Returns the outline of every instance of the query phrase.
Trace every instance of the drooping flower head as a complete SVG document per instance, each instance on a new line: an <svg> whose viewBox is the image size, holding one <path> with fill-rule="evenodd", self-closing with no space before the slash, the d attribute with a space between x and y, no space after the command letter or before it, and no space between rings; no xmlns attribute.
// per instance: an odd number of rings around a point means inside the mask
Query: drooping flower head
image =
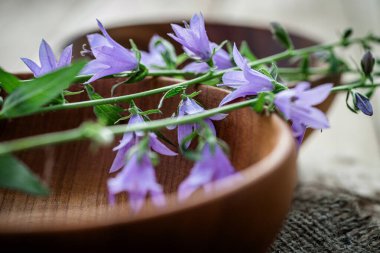
<svg viewBox="0 0 380 253"><path fill-rule="evenodd" d="M122 168L123 168L115 177L108 180L108 187L110 203L113 204L115 201L115 195L122 192L127 192L129 195L129 202L134 212L138 212L141 208L147 195L150 194L154 203L159 206L165 204L162 188L157 182L150 155L154 151L162 155L173 156L178 154L172 151L159 141L157 135L153 133L144 134L143 132L137 131L135 132L125 133L120 143L120 144L113 149L118 151L110 170L110 173L115 172ZM145 122L141 115L135 114L130 118L128 125L143 123Z"/></svg>
<svg viewBox="0 0 380 253"><path fill-rule="evenodd" d="M212 53L212 49L205 29L205 24L204 19L202 14L194 14L190 21L190 25L185 22L184 23L185 28L175 24L171 25L173 30L175 34L168 33L168 35L183 46L184 51L191 57L197 59L204 61L208 61L211 57Z"/></svg>
<svg viewBox="0 0 380 253"><path fill-rule="evenodd" d="M163 206L165 202L162 186L158 184L151 159L148 154L142 154L140 158L138 152L135 152L129 159L121 172L115 177L108 180L108 188L111 204L115 203L115 195L122 192L128 192L130 206L134 212L138 212L142 207L145 199L149 193L153 202L158 206Z"/></svg>
<svg viewBox="0 0 380 253"><path fill-rule="evenodd" d="M116 156L110 169L110 173L115 172L124 166L126 162L126 155L129 150L133 146L138 143L138 142L144 135L144 133L140 131L130 132L124 134L118 146L117 146L112 150L117 151ZM162 143L158 138L156 134L152 133L148 133L149 139L149 147L153 150L163 155L174 156L178 153L173 152ZM130 119L127 126L139 123L143 123L145 122L141 115L135 114Z"/></svg>
<svg viewBox="0 0 380 253"><path fill-rule="evenodd" d="M33 73L35 77L38 77L55 70L61 68L70 64L72 59L72 44L66 47L63 51L60 57L58 63L51 48L49 44L44 40L42 40L40 45L39 52L39 56L41 67L37 63L27 58L20 58L28 67Z"/></svg>
<svg viewBox="0 0 380 253"><path fill-rule="evenodd" d="M121 45L111 38L99 20L97 20L99 28L103 35L97 34L91 34L87 36L91 49L92 54L94 55L95 59L89 62L81 72L83 74L92 74L94 75L85 83L89 83L94 81L105 76L119 73L124 71L128 71L135 70L138 66L138 61L135 55L131 50L127 49Z"/></svg>
<svg viewBox="0 0 380 253"><path fill-rule="evenodd" d="M203 112L204 108L197 103L194 99L190 98L184 98L181 102L178 112L178 117L181 117L187 115L191 115ZM198 123L190 123L192 124L187 124L179 125L178 128L178 143L181 144L184 138L189 135L193 132L200 128L200 124ZM212 124L212 120L221 120L223 119L228 115L224 114L218 114L208 118L204 119L204 121L210 128L214 134L215 136L216 132L213 122ZM190 144L190 141L185 144L187 148Z"/></svg>
<svg viewBox="0 0 380 253"><path fill-rule="evenodd" d="M212 57L213 63L216 68L220 70L222 70L227 69L232 67L232 63L230 57L230 56L227 51L222 48L219 48ZM210 67L206 62L192 62L187 65L182 69L189 72L199 73L203 73L209 71ZM211 43L211 46L212 50L213 50L219 46L215 43Z"/></svg>
<svg viewBox="0 0 380 253"><path fill-rule="evenodd" d="M241 97L256 95L261 92L265 91L269 91L273 90L273 86L271 78L253 69L248 65L247 61L240 53L235 44L234 43L233 52L233 58L237 66L243 71L231 71L224 74L222 78L223 83L218 86L225 86L236 89L228 95L221 101L220 105L223 105Z"/></svg>
<svg viewBox="0 0 380 253"><path fill-rule="evenodd" d="M195 164L191 170L190 175L180 184L178 192L178 197L181 201L187 198L194 192L198 189L203 187L206 191L210 190L209 183L222 179L233 174L235 170L231 163L223 151L218 144L214 144L213 149L210 144L206 143L203 148L201 158Z"/></svg>
<svg viewBox="0 0 380 253"><path fill-rule="evenodd" d="M167 61L170 61L170 63L174 64L176 59L175 49L174 48L169 42L165 40L161 37L157 35L154 35L151 39L149 43L148 52L142 51L141 52L141 63L148 67L150 69L158 69L167 67L167 62L166 62L164 57L167 57Z"/></svg>
<svg viewBox="0 0 380 253"><path fill-rule="evenodd" d="M292 128L295 139L296 138L299 145L301 144L306 128L322 129L329 128L328 119L322 111L313 107L314 106L323 102L328 96L332 88L332 84L324 84L310 90L310 83L303 82L298 84L295 88L285 90L277 94L274 102L276 106L283 114L285 118L292 121Z"/></svg>

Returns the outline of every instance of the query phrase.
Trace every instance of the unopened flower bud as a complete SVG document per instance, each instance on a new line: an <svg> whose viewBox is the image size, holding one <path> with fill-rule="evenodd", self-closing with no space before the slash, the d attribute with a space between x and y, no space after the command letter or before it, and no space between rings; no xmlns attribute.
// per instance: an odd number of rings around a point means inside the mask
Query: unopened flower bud
<svg viewBox="0 0 380 253"><path fill-rule="evenodd" d="M372 73L375 62L375 60L373 56L370 51L367 51L364 55L361 60L361 66L363 71L366 76L368 76Z"/></svg>
<svg viewBox="0 0 380 253"><path fill-rule="evenodd" d="M371 116L373 115L373 111L372 106L368 98L365 96L361 94L356 92L355 95L355 103L356 107L366 115Z"/></svg>

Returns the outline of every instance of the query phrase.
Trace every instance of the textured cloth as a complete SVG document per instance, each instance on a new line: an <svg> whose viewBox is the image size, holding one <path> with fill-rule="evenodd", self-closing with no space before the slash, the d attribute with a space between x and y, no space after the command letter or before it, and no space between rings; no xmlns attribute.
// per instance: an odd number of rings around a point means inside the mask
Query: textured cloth
<svg viewBox="0 0 380 253"><path fill-rule="evenodd" d="M351 253L371 253L380 252L380 224L377 218L379 213L380 200L366 199L348 193L324 188L316 186L299 186L296 192L292 207L284 226L271 248L269 252L299 252L312 253L316 252L321 253L327 252L336 253Z"/></svg>

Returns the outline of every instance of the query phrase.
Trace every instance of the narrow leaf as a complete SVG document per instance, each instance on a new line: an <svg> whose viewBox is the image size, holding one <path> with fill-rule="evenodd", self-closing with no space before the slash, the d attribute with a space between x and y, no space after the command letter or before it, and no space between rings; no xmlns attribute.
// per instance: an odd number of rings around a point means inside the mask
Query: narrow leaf
<svg viewBox="0 0 380 253"><path fill-rule="evenodd" d="M242 43L241 43L239 51L241 52L242 56L243 56L249 60L249 61L253 61L257 60L257 58L252 52L247 42L246 41L242 41Z"/></svg>
<svg viewBox="0 0 380 253"><path fill-rule="evenodd" d="M9 94L11 93L17 88L21 85L21 83L19 79L13 75L5 71L1 68L0 69L0 84L3 89Z"/></svg>
<svg viewBox="0 0 380 253"><path fill-rule="evenodd" d="M294 47L292 42L288 33L282 25L276 22L272 22L271 24L272 28L272 33L273 35L279 43L287 49L293 49Z"/></svg>
<svg viewBox="0 0 380 253"><path fill-rule="evenodd" d="M112 125L116 123L122 116L121 113L123 112L123 108L120 107L116 105L109 104L106 104L102 105L94 106L94 112L98 119L102 124L108 125ZM103 97L94 91L93 87L88 84L87 86L86 84L86 90L88 95L91 100L102 99Z"/></svg>
<svg viewBox="0 0 380 253"><path fill-rule="evenodd" d="M1 115L9 118L31 114L50 102L61 94L63 90L67 89L74 80L76 76L85 65L85 61L80 61L70 66L66 67L32 80L14 90L6 99L2 108Z"/></svg>
<svg viewBox="0 0 380 253"><path fill-rule="evenodd" d="M33 194L38 195L47 195L49 192L48 188L39 180L37 176L32 173L27 166L20 161L12 155L7 154L0 156L0 187L5 188L14 189Z"/></svg>

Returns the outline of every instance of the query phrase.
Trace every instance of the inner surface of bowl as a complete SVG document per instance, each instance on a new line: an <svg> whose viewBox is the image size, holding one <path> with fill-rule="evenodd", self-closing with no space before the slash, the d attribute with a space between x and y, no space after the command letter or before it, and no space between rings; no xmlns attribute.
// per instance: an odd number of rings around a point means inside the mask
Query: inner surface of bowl
<svg viewBox="0 0 380 253"><path fill-rule="evenodd" d="M95 147L87 141L81 141L22 152L16 155L27 164L47 182L52 191L50 197L35 197L8 190L0 190L0 227L6 226L15 228L19 226L32 229L33 227L50 226L58 224L70 226L89 221L109 219L108 215L116 210L108 205L106 183L108 178L114 176L107 173L115 155L111 147ZM233 164L239 172L261 160L273 149L278 136L278 132L272 118L258 115L248 108L244 108L230 113L226 119L215 123L218 136L228 143L231 152L230 157ZM79 126L84 120L96 120L91 108L60 111L0 122L0 137L2 141L38 134L69 129ZM160 156L160 162L156 169L159 183L163 185L165 193L175 193L178 186L188 174L193 163L179 156L174 157ZM161 79L148 79L136 84L129 84L121 86L117 89L115 95L129 94L173 84L177 80L160 78ZM221 99L226 95L226 91L211 87L199 85L193 88L202 91L197 99L206 108L217 107ZM165 100L162 110L163 115L153 115L153 119L171 116L177 109L179 98L175 97ZM162 95L155 95L148 98L135 99L136 104L143 110L156 108ZM104 96L109 96L111 86L121 79L104 79L94 83L94 88ZM117 208L125 215L129 211L126 194L119 194ZM175 145L167 144L172 150L176 151L176 132L163 129L162 133ZM72 98L79 101L87 99L85 93ZM156 210L148 201L144 212ZM117 145L118 137L113 146ZM79 85L73 88L80 88Z"/></svg>

